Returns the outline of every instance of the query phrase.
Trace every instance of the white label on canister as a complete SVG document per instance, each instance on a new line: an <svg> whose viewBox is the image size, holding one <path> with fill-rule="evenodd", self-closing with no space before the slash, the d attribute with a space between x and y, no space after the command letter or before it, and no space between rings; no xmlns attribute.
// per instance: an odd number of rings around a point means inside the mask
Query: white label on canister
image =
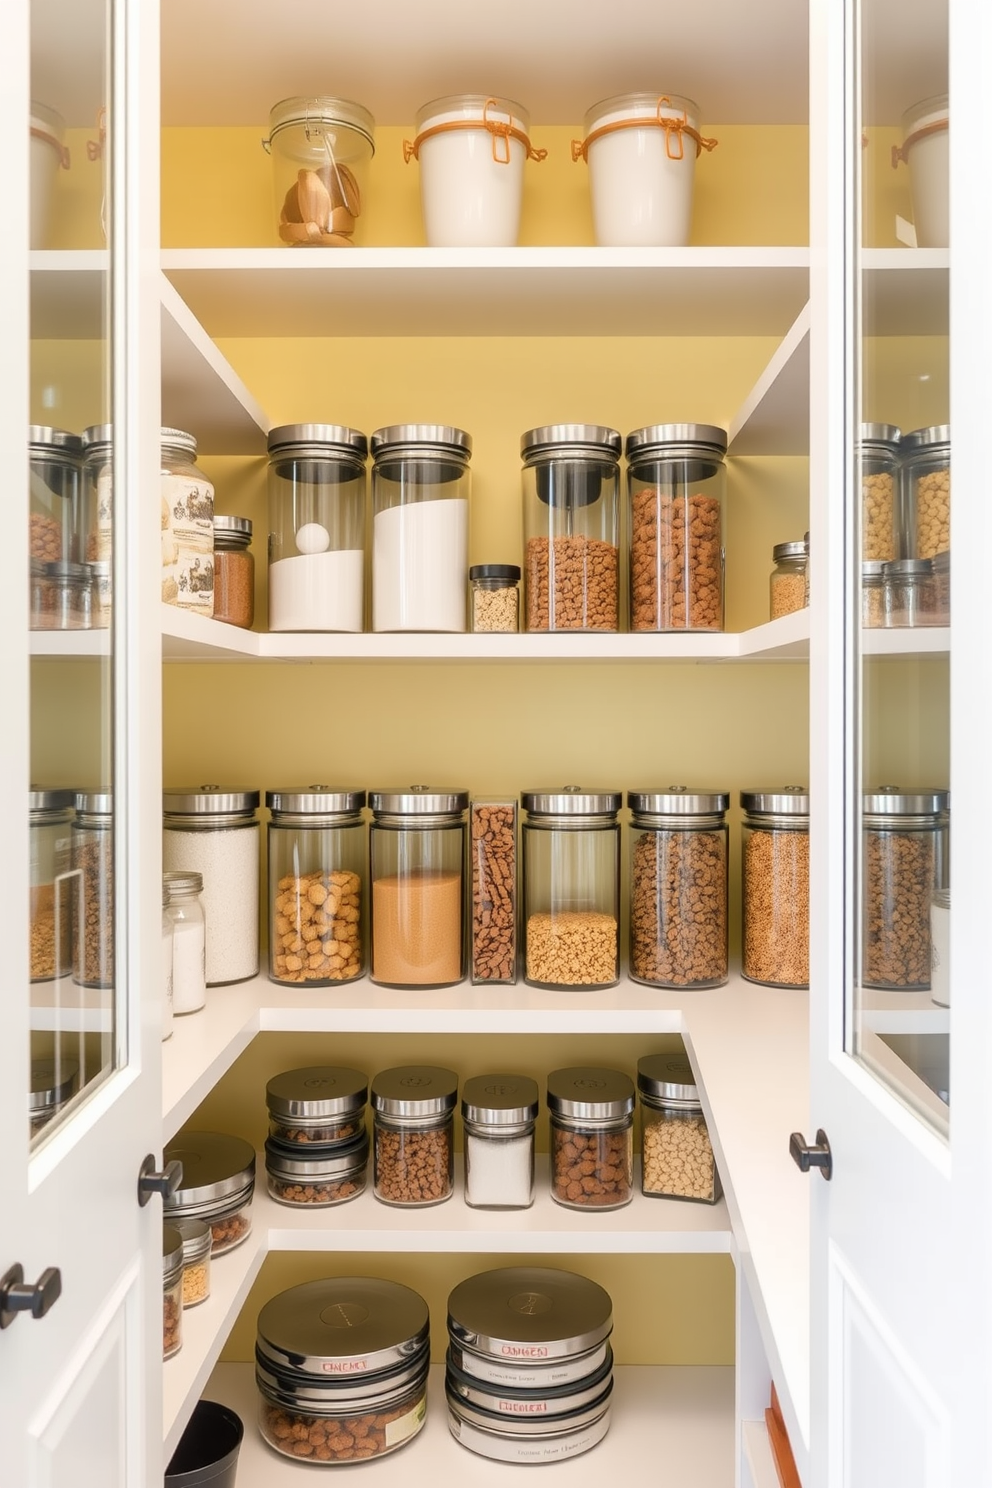
<svg viewBox="0 0 992 1488"><path fill-rule="evenodd" d="M96 513L96 546L95 561L108 562L112 560L113 492L113 482L112 467L108 465L103 467L96 483L97 504Z"/></svg>
<svg viewBox="0 0 992 1488"><path fill-rule="evenodd" d="M492 1460L510 1463L548 1463L576 1456L596 1445L607 1434L610 1417L608 1409L601 1418L587 1427L566 1435L549 1439L505 1437L478 1429L462 1421L449 1409L449 1426L453 1436L465 1447Z"/></svg>
<svg viewBox="0 0 992 1488"><path fill-rule="evenodd" d="M950 978L950 909L934 903L930 910L931 948L931 997L933 1002L940 1006L949 1007L951 995Z"/></svg>
<svg viewBox="0 0 992 1488"><path fill-rule="evenodd" d="M607 1346L605 1342L594 1353L571 1359L559 1360L526 1368L515 1368L510 1364L470 1353L464 1348L461 1352L461 1370L475 1378L507 1388L539 1389L584 1379L598 1370L605 1361Z"/></svg>
<svg viewBox="0 0 992 1488"><path fill-rule="evenodd" d="M162 598L164 602L211 616L213 612L214 571L213 544L214 491L209 482L164 473L161 478L162 577Z"/></svg>
<svg viewBox="0 0 992 1488"><path fill-rule="evenodd" d="M426 1392L413 1408L402 1416L385 1425L385 1443L387 1447L397 1446L417 1433L423 1424L426 1416L427 1401Z"/></svg>

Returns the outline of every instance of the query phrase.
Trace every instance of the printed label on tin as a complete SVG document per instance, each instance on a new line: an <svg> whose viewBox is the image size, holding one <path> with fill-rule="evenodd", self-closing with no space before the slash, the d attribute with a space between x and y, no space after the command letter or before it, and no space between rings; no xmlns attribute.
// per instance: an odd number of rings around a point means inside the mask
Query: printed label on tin
<svg viewBox="0 0 992 1488"><path fill-rule="evenodd" d="M385 1425L385 1443L387 1447L396 1446L416 1434L420 1430L426 1415L427 1401L426 1393L409 1412Z"/></svg>
<svg viewBox="0 0 992 1488"><path fill-rule="evenodd" d="M574 1359L556 1360L525 1368L515 1368L512 1363L483 1357L462 1348L460 1366L464 1373L481 1380L507 1388L540 1389L581 1380L596 1372L605 1363L607 1346L605 1342L592 1353Z"/></svg>
<svg viewBox="0 0 992 1488"><path fill-rule="evenodd" d="M586 1428L567 1435L543 1441L539 1438L515 1439L480 1430L460 1420L454 1413L449 1411L449 1425L452 1433L463 1446L492 1460L510 1463L545 1463L559 1461L578 1455L594 1446L606 1436L609 1426L609 1412Z"/></svg>

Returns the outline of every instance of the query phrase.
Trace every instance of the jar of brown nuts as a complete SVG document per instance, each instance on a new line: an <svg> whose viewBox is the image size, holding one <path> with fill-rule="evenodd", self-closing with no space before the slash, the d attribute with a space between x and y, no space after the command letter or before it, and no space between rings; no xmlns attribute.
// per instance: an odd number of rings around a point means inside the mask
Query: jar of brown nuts
<svg viewBox="0 0 992 1488"><path fill-rule="evenodd" d="M367 834L362 814L367 792L317 784L302 788L265 791L270 814L268 830L269 938L269 978L277 983L325 986L352 980L364 974L364 932L367 891Z"/></svg>
<svg viewBox="0 0 992 1488"><path fill-rule="evenodd" d="M164 1224L162 1234L163 1286L163 1358L168 1359L178 1352L182 1345L183 1241L181 1235L170 1224Z"/></svg>
<svg viewBox="0 0 992 1488"><path fill-rule="evenodd" d="M284 1072L271 1078L266 1087L270 1135L278 1141L298 1145L314 1144L324 1147L350 1142L364 1129L368 1087L367 1077L361 1072L350 1068L331 1066L314 1066Z"/></svg>
<svg viewBox="0 0 992 1488"><path fill-rule="evenodd" d="M251 1213L255 1179L255 1153L251 1144L241 1138L222 1133L183 1130L165 1147L165 1162L177 1160L183 1164L183 1174L179 1187L165 1201L165 1216L170 1220L177 1217L201 1219L211 1227L212 1255L216 1256L233 1248L247 1238L251 1230Z"/></svg>
<svg viewBox="0 0 992 1488"><path fill-rule="evenodd" d="M329 1147L284 1142L270 1136L265 1143L265 1154L268 1190L273 1199L286 1205L309 1207L328 1207L354 1199L365 1190L369 1144L368 1133L364 1130L350 1141Z"/></svg>
<svg viewBox="0 0 992 1488"><path fill-rule="evenodd" d="M629 970L632 980L662 987L709 987L722 985L728 980L728 792L690 790L684 786L669 786L666 790L628 792L628 804L631 809Z"/></svg>
<svg viewBox="0 0 992 1488"><path fill-rule="evenodd" d="M948 790L903 791L897 786L884 785L864 792L862 804L863 946L862 982L864 986L901 990L929 990L932 968L930 909L933 890L947 888Z"/></svg>
<svg viewBox="0 0 992 1488"><path fill-rule="evenodd" d="M453 1189L453 1114L457 1099L457 1075L451 1070L430 1066L402 1066L379 1072L371 1083L371 1100L374 1116L374 1194L379 1201L399 1207L422 1207L437 1204L451 1197Z"/></svg>
<svg viewBox="0 0 992 1488"><path fill-rule="evenodd" d="M949 425L936 425L915 430L903 436L900 446L902 462L902 497L905 527L903 557L931 560L936 554L950 550L950 461L951 439Z"/></svg>
<svg viewBox="0 0 992 1488"><path fill-rule="evenodd" d="M899 471L899 457L901 432L896 426L880 423L866 423L861 426L859 447L862 500L861 532L863 562L888 562L900 557L903 542Z"/></svg>
<svg viewBox="0 0 992 1488"><path fill-rule="evenodd" d="M552 1196L561 1205L577 1209L616 1209L630 1203L633 1193L633 1118L635 1095L633 1082L624 1072L596 1067L572 1067L551 1072L548 1076L547 1100L550 1116L550 1137Z"/></svg>
<svg viewBox="0 0 992 1488"><path fill-rule="evenodd" d="M809 795L806 786L787 786L741 792L743 868L742 973L745 979L766 985L804 988L809 986Z"/></svg>
<svg viewBox="0 0 992 1488"><path fill-rule="evenodd" d="M649 1197L669 1197L713 1204L721 1197L722 1189L692 1067L684 1054L643 1056L638 1062L637 1083L641 1104L642 1148L642 1193Z"/></svg>

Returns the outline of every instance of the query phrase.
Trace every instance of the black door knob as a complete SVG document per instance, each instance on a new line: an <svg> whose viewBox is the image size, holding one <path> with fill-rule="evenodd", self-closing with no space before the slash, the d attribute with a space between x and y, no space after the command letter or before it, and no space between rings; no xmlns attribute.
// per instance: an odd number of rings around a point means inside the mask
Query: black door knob
<svg viewBox="0 0 992 1488"><path fill-rule="evenodd" d="M138 1205L145 1206L153 1194L160 1194L165 1198L171 1196L177 1189L182 1179L183 1172L182 1163L176 1160L168 1162L163 1170L157 1171L155 1165L155 1157L149 1153L143 1161L139 1171L138 1186Z"/></svg>
<svg viewBox="0 0 992 1488"><path fill-rule="evenodd" d="M46 1315L61 1295L62 1287L61 1274L58 1268L47 1268L34 1285L24 1285L24 1270L20 1264L15 1264L0 1279L0 1329L5 1329L14 1321L20 1312L28 1312L33 1318L40 1318Z"/></svg>
<svg viewBox="0 0 992 1488"><path fill-rule="evenodd" d="M816 1145L809 1146L801 1133L793 1132L790 1137L789 1144L790 1155L803 1173L807 1172L812 1168L818 1168L825 1180L829 1181L832 1176L832 1155L829 1142L822 1128L816 1132Z"/></svg>

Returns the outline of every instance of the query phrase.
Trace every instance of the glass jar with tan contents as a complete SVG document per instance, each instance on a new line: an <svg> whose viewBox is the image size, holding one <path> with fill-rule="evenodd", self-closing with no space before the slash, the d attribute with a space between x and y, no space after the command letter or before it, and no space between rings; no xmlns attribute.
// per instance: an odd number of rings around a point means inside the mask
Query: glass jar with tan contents
<svg viewBox="0 0 992 1488"><path fill-rule="evenodd" d="M466 957L464 916L467 842L465 814L469 804L468 790L414 786L370 792L369 801L373 815L370 837L370 874L372 883L370 976L375 983L401 987L451 986L465 975Z"/></svg>
<svg viewBox="0 0 992 1488"><path fill-rule="evenodd" d="M902 552L901 511L899 474L899 449L901 433L897 427L881 423L866 423L861 426L861 436L859 448L862 496L862 562L887 562L898 558Z"/></svg>
<svg viewBox="0 0 992 1488"><path fill-rule="evenodd" d="M299 789L267 791L265 799L270 811L268 833L269 933L269 978L277 983L322 985L352 980L364 973L364 891L367 880L366 829L361 813L366 801L366 791L313 785Z"/></svg>
<svg viewBox="0 0 992 1488"><path fill-rule="evenodd" d="M809 983L809 796L806 787L787 786L763 790L744 790L739 795L744 814L742 827L743 881L742 975L748 980L767 985L805 988Z"/></svg>
<svg viewBox="0 0 992 1488"><path fill-rule="evenodd" d="M641 1105L642 1145L642 1193L650 1197L670 1197L713 1204L721 1197L722 1189L692 1067L684 1055L659 1054L641 1058L638 1062L637 1082Z"/></svg>
<svg viewBox="0 0 992 1488"><path fill-rule="evenodd" d="M525 910L525 980L532 985L551 988L595 988L615 985L619 978L619 810L623 800L620 791L587 791L575 785L551 790L525 790L521 798L526 817L523 829L523 895Z"/></svg>
<svg viewBox="0 0 992 1488"><path fill-rule="evenodd" d="M631 811L630 936L629 970L632 980L665 987L709 987L722 985L728 980L728 830L726 819L730 793L690 791L685 786L671 786L667 790L628 792Z"/></svg>

